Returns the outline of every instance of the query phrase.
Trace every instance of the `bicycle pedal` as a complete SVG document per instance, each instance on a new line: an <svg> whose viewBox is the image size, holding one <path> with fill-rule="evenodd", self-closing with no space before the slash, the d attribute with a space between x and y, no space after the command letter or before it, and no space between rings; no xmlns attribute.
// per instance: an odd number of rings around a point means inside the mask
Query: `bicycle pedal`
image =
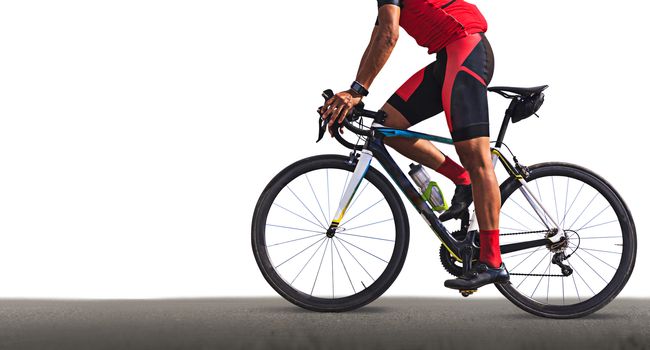
<svg viewBox="0 0 650 350"><path fill-rule="evenodd" d="M477 290L461 290L459 291L463 297L468 297L473 294L477 292Z"/></svg>

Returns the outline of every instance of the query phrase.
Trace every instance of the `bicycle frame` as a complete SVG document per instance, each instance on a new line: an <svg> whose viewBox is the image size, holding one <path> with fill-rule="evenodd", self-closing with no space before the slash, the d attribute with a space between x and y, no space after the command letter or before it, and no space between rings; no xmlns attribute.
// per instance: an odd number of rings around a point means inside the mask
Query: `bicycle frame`
<svg viewBox="0 0 650 350"><path fill-rule="evenodd" d="M463 241L456 240L438 218L428 203L398 166L385 147L384 138L389 137L399 137L415 139L421 139L452 145L454 140L438 136L405 130L389 128L375 122L371 128L371 133L361 151L352 177L345 191L330 227L327 233L333 235L344 216L347 208L367 171L373 158L376 158L406 197L431 228L452 256L458 260L463 262L463 256L471 258L472 254L467 252L467 248L477 248L474 237L478 231L478 224L475 213L472 214L466 237ZM501 245L501 252L504 254L554 243L558 241L564 235L563 231L529 188L524 176L520 171L518 166L513 166L511 162L501 153L500 149L510 116L506 115L495 147L491 148L493 167L499 162L504 166L510 177L514 178L522 184L521 191L541 221L549 231L557 229L559 233L547 238L525 242L505 245Z"/></svg>

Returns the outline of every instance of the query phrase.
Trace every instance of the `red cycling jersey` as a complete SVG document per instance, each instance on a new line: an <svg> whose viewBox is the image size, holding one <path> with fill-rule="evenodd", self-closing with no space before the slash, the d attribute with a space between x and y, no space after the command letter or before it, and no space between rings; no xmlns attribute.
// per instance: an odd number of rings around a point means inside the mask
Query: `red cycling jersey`
<svg viewBox="0 0 650 350"><path fill-rule="evenodd" d="M487 22L476 6L463 0L378 0L379 6L390 4L401 6L400 26L410 35L414 38L419 45L428 48L430 53L438 52L454 41L472 34L487 32Z"/></svg>

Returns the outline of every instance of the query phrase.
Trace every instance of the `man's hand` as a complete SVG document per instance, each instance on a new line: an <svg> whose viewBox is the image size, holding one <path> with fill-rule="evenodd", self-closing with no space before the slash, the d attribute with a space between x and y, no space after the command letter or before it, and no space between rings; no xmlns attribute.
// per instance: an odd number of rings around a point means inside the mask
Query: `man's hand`
<svg viewBox="0 0 650 350"><path fill-rule="evenodd" d="M321 109L322 118L326 119L331 116L328 126L330 132L335 123L341 124L343 120L354 107L361 102L362 96L358 96L356 92L348 90L348 91L339 92L327 101Z"/></svg>

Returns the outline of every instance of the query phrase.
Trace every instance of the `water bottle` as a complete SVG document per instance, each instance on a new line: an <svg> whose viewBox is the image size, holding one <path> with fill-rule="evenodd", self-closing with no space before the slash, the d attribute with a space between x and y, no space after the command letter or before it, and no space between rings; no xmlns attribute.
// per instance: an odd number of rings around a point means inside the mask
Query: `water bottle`
<svg viewBox="0 0 650 350"><path fill-rule="evenodd" d="M429 202L434 210L440 213L448 209L447 203L440 188L436 182L432 181L423 166L419 164L411 164L409 174L420 190L423 199Z"/></svg>

